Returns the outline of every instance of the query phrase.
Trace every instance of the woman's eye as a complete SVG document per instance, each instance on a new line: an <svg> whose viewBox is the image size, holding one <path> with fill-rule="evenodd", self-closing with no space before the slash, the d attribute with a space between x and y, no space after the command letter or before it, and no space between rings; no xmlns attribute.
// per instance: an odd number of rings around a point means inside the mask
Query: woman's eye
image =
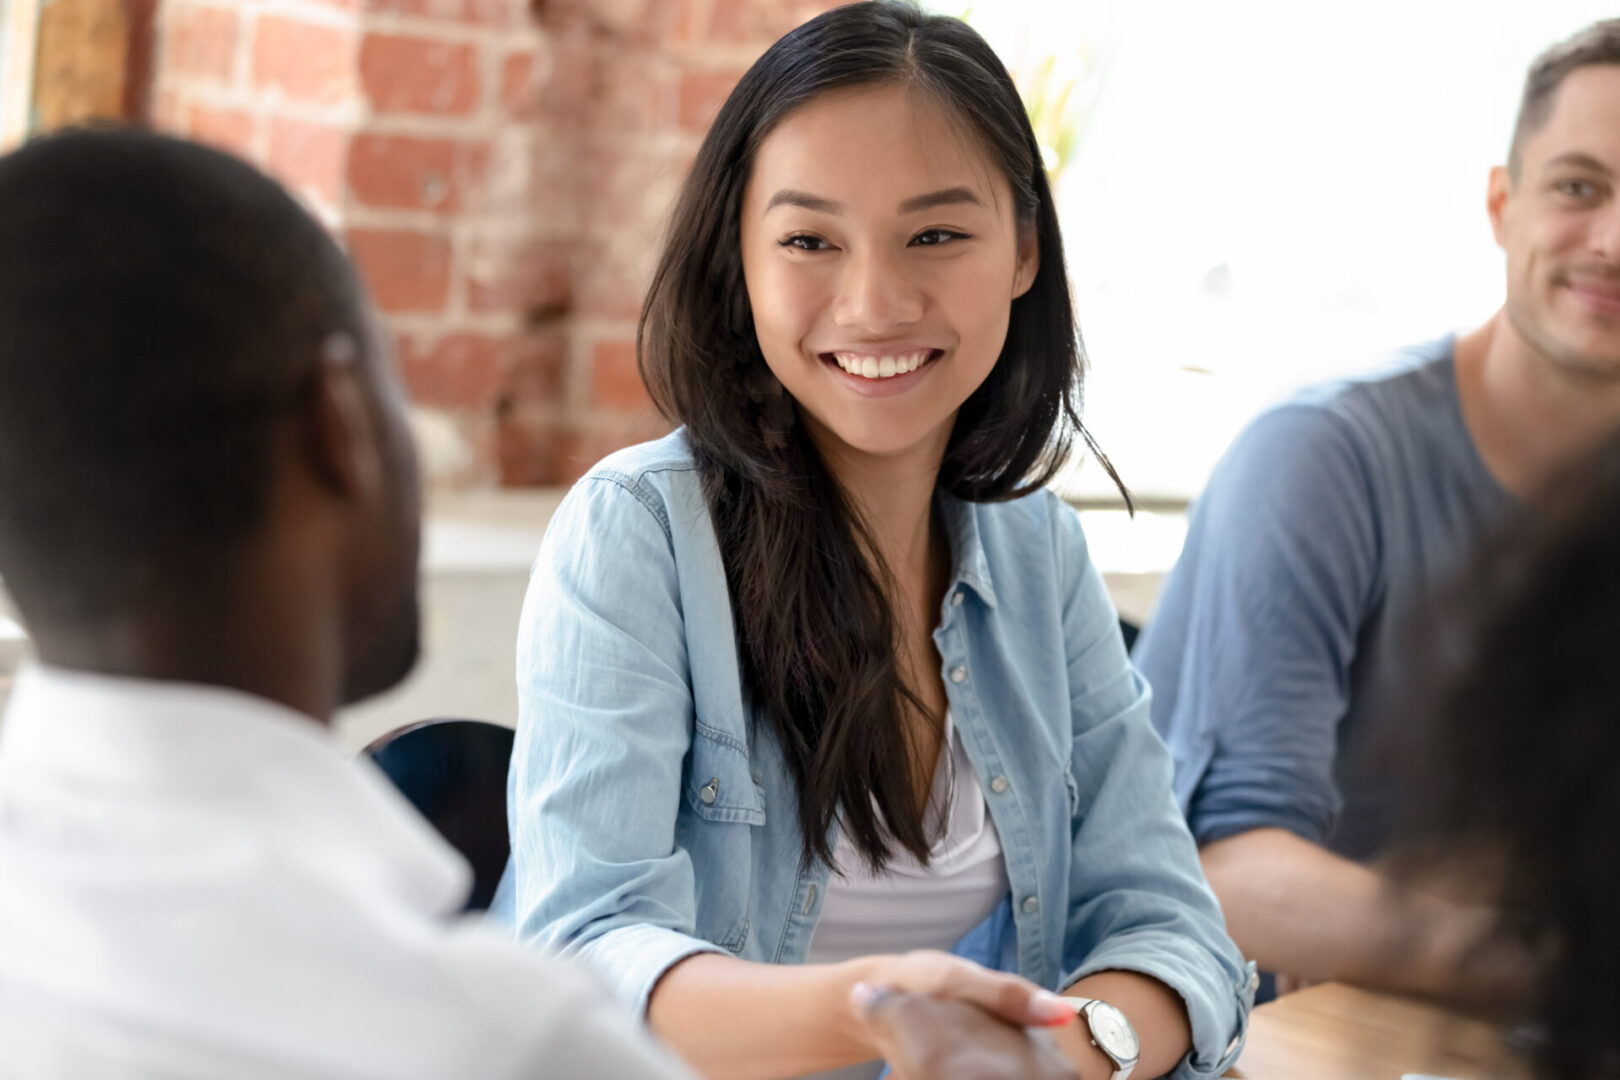
<svg viewBox="0 0 1620 1080"><path fill-rule="evenodd" d="M820 238L809 234L795 234L779 242L780 246L787 248L795 248L806 251L820 251L828 249L830 245Z"/></svg>
<svg viewBox="0 0 1620 1080"><path fill-rule="evenodd" d="M968 235L946 229L930 229L918 234L911 242L913 246L938 246L954 240L968 239Z"/></svg>

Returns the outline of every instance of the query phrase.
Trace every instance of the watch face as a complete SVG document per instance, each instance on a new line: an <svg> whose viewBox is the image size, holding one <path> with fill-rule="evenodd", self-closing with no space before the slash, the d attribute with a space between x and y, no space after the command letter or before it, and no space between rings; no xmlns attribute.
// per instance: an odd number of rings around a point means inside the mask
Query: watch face
<svg viewBox="0 0 1620 1080"><path fill-rule="evenodd" d="M1089 1021L1093 1038L1104 1051L1122 1063L1136 1060L1139 1052L1139 1044L1134 1030L1125 1016L1119 1009L1105 1002L1097 1001L1089 1010Z"/></svg>

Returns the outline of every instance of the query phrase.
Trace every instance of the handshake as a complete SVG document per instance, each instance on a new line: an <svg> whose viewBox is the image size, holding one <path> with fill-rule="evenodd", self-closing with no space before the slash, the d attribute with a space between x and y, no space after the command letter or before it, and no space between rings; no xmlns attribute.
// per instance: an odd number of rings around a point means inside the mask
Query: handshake
<svg viewBox="0 0 1620 1080"><path fill-rule="evenodd" d="M926 994L883 989L860 983L853 988L850 1000L858 1019L866 1025L892 1069L893 1080L919 1080L946 1076L957 1080L1079 1080L1081 1074L1061 1053L1047 1030L1014 1024L969 1001L937 999Z"/></svg>

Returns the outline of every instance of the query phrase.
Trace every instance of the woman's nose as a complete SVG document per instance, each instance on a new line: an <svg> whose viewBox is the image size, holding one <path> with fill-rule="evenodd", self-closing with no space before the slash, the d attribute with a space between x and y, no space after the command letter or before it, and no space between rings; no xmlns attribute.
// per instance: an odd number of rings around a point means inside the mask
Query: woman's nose
<svg viewBox="0 0 1620 1080"><path fill-rule="evenodd" d="M835 320L840 326L874 335L915 322L921 317L924 307L923 294L909 278L901 261L880 252L867 252L850 257L843 274L834 312Z"/></svg>

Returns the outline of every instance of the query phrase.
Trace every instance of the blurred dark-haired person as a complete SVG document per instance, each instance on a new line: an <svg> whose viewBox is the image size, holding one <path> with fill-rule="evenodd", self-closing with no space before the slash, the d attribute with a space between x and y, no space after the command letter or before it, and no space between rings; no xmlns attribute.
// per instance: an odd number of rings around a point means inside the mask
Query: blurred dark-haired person
<svg viewBox="0 0 1620 1080"><path fill-rule="evenodd" d="M353 763L328 733L334 708L396 684L417 657L418 478L401 391L354 273L328 235L271 180L224 154L152 134L101 131L46 137L0 160L0 571L36 643L40 660L19 673L0 731L0 1077L675 1077L685 1072L635 1030L582 973L455 921L471 882L465 864L368 763Z"/></svg>
<svg viewBox="0 0 1620 1080"><path fill-rule="evenodd" d="M349 761L327 731L334 708L396 684L417 657L418 477L400 386L353 270L321 228L274 183L238 160L183 142L142 133L56 135L0 159L0 571L33 635L41 661L20 673L0 731L0 1078L77 1080L84 1077L667 1078L689 1076L574 966L543 959L456 918L471 886L469 869L369 763ZM849 1006L888 1054L939 1075L984 1080L1056 1080L1073 1075L1056 1049L964 1006L911 994L871 992Z"/></svg>
<svg viewBox="0 0 1620 1080"><path fill-rule="evenodd" d="M1620 932L1614 901L1620 887L1620 575L1620 438L1613 438L1537 496L1533 510L1484 546L1475 565L1446 596L1434 636L1436 669L1414 688L1433 720L1414 733L1413 768L1424 784L1407 809L1396 866L1426 877L1436 861L1455 861L1458 851L1473 855L1473 886L1491 899L1499 939L1517 945L1531 993L1502 1012L1508 1021L1533 1021L1528 1047L1538 1080L1613 1080L1620 1077Z"/></svg>
<svg viewBox="0 0 1620 1080"><path fill-rule="evenodd" d="M1432 900L1424 950L1407 951L1384 911L1386 893L1374 863L1397 815L1402 788L1378 748L1399 709L1409 618L1463 562L1479 537L1561 465L1587 450L1620 419L1620 19L1595 24L1540 56L1529 72L1506 166L1491 171L1486 210L1506 260L1506 305L1479 330L1415 347L1393 373L1318 387L1261 416L1232 444L1192 513L1187 544L1134 655L1154 689L1153 716L1175 757L1177 793L1237 943L1263 967L1298 980L1343 979L1375 987L1424 993L1482 992L1454 962L1487 928L1489 913Z"/></svg>
<svg viewBox="0 0 1620 1080"><path fill-rule="evenodd" d="M898 1061L844 1005L859 984L933 994L1012 1025L1053 1024L1053 1039L1087 1079L1220 1076L1239 1048L1251 990L1170 791L1170 765L1075 513L1044 488L1076 436L1083 364L1053 200L1028 117L1004 65L967 24L897 2L834 8L778 40L741 79L707 134L677 205L640 322L641 371L678 432L602 461L569 493L550 525L528 589L519 638L520 723L510 779L513 862L497 904L524 941L590 958L669 1044L710 1077L877 1076L885 1056L902 1076L955 1076Z"/></svg>

